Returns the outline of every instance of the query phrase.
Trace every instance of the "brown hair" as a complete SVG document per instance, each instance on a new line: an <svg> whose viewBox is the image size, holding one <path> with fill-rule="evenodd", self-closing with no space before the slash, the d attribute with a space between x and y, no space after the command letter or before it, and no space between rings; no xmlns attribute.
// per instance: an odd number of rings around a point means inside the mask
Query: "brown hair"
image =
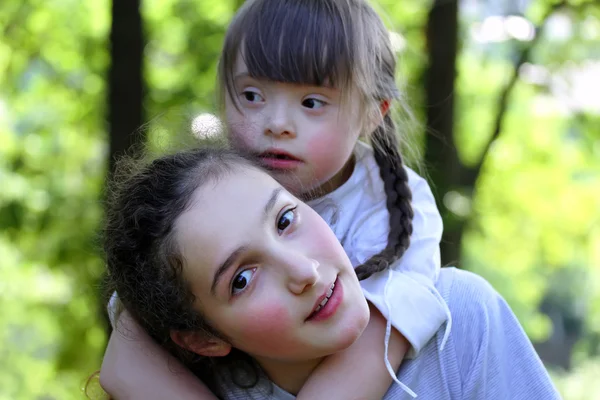
<svg viewBox="0 0 600 400"><path fill-rule="evenodd" d="M221 106L225 104L225 97L229 96L237 107L233 76L237 59L242 56L251 77L281 82L310 85L329 85L341 89L343 97L357 94L365 111L360 120L366 121L384 100L395 99L402 103L395 79L396 60L392 50L388 31L374 9L365 0L248 0L239 11L228 29L219 65L219 78L221 86ZM390 229L386 248L355 269L359 279L364 279L376 272L382 271L403 255L410 243L413 213L411 202L412 197L408 182L408 177L399 149L396 128L388 112L375 132L361 132L371 140L387 198L387 206L390 216Z"/></svg>
<svg viewBox="0 0 600 400"><path fill-rule="evenodd" d="M173 342L170 335L172 330L200 332L226 340L226 336L212 328L194 306L195 298L189 284L182 276L184 261L174 237L174 227L178 218L190 205L193 193L201 186L216 180L240 167L256 167L253 161L234 152L216 147L183 151L158 158L145 165L130 159L123 159L119 164L112 182L108 204L103 242L108 272L107 281L107 293L117 292L120 300L129 313L154 340L177 357L206 383L213 391L217 391L215 380L216 366L256 369L256 365L248 355L234 349L229 356L215 358L202 358L183 349ZM248 384L237 382L241 387Z"/></svg>

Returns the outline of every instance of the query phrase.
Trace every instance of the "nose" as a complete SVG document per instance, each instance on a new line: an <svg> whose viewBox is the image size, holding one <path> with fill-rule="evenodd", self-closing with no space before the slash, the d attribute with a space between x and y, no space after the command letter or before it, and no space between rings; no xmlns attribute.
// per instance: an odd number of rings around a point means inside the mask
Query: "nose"
<svg viewBox="0 0 600 400"><path fill-rule="evenodd" d="M320 265L318 261L304 255L294 254L288 252L287 257L281 259L280 265L285 278L288 289L293 293L299 295L308 290L316 284L319 276L318 269Z"/></svg>
<svg viewBox="0 0 600 400"><path fill-rule="evenodd" d="M288 104L284 101L279 101L271 106L266 112L268 113L267 118L267 122L265 128L265 134L274 138L296 138L296 131L294 127L292 115L291 116L292 111Z"/></svg>

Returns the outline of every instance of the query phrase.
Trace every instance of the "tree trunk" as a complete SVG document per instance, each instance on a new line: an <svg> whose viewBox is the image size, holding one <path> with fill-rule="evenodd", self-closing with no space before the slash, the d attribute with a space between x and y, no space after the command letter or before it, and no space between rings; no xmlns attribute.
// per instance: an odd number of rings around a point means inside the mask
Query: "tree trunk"
<svg viewBox="0 0 600 400"><path fill-rule="evenodd" d="M444 233L441 246L442 261L443 265L458 262L460 258L460 241L462 234L463 222L447 209L444 205L444 197L450 192L458 189L460 185L462 168L454 142L453 132L454 124L454 104L457 50L458 44L458 0L436 0L429 11L426 35L429 57L429 64L425 76L427 133L426 138L425 163L429 167L435 193L438 200L438 206L444 218Z"/></svg>
<svg viewBox="0 0 600 400"><path fill-rule="evenodd" d="M458 1L436 0L429 13L427 28L427 41L429 57L429 65L425 75L427 129L425 159L426 165L431 168L433 187L444 222L444 232L441 245L442 266L451 264L459 266L462 236L465 228L474 218L473 211L465 216L460 216L452 212L444 203L449 193L455 192L472 200L475 194L476 185L483 165L493 143L500 136L508 105L509 98L518 80L520 66L529 60L530 54L540 38L546 22L553 13L562 8L568 7L568 3L564 0L549 6L536 28L535 38L522 48L513 68L512 74L499 95L496 116L490 140L486 144L480 160L473 166L466 166L460 161L453 136L454 118L454 102L457 52L458 48Z"/></svg>
<svg viewBox="0 0 600 400"><path fill-rule="evenodd" d="M143 50L144 44L142 24L142 17L140 11L140 0L112 0L112 22L110 36L110 44L111 64L109 72L108 103L109 140L110 144L109 157L109 172L113 172L116 158L129 150L134 146L144 142L145 136L139 129L144 121L143 107L144 91L143 64Z"/></svg>
<svg viewBox="0 0 600 400"><path fill-rule="evenodd" d="M109 140L108 179L112 176L118 157L144 143L145 139L144 133L139 130L144 120L143 106L144 100L143 53L144 42L140 6L140 0L112 0L112 20L110 36L110 51L111 61L108 78L108 117ZM99 300L100 311L109 337L112 329L107 315L104 293L100 293Z"/></svg>

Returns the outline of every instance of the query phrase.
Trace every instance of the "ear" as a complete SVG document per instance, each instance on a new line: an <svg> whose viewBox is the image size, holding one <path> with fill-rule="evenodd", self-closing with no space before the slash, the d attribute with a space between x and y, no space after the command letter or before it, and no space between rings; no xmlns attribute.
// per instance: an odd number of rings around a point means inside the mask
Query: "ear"
<svg viewBox="0 0 600 400"><path fill-rule="evenodd" d="M209 337L201 332L179 331L172 330L170 334L171 338L176 344L185 349L202 356L211 357L220 357L225 356L230 353L232 346L221 339L214 337Z"/></svg>
<svg viewBox="0 0 600 400"><path fill-rule="evenodd" d="M382 100L379 104L379 108L374 108L371 110L372 112L368 119L366 129L367 135L371 133L379 126L383 124L383 119L389 111L391 106L391 101L388 99Z"/></svg>
<svg viewBox="0 0 600 400"><path fill-rule="evenodd" d="M389 111L391 106L391 101L389 100L382 100L380 104L380 108L381 116L385 117Z"/></svg>

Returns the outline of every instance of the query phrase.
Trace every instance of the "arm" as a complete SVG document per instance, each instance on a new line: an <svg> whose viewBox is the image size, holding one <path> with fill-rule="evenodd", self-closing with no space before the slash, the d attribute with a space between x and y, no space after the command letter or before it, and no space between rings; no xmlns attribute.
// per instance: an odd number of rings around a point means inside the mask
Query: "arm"
<svg viewBox="0 0 600 400"><path fill-rule="evenodd" d="M152 400L167 399L212 400L217 398L192 373L167 352L155 343L129 315L126 311L122 311L117 321L117 328L112 332L102 365L100 376L100 382L105 391L116 399L144 399Z"/></svg>
<svg viewBox="0 0 600 400"><path fill-rule="evenodd" d="M384 363L384 345L383 340L385 336L386 321L376 308L370 305L371 317L366 329L358 340L346 350L326 358L313 373L298 394L297 399L338 399L361 400L382 399L392 383L392 379L387 370ZM393 328L390 340L388 357L393 369L397 370L409 346L408 341Z"/></svg>

